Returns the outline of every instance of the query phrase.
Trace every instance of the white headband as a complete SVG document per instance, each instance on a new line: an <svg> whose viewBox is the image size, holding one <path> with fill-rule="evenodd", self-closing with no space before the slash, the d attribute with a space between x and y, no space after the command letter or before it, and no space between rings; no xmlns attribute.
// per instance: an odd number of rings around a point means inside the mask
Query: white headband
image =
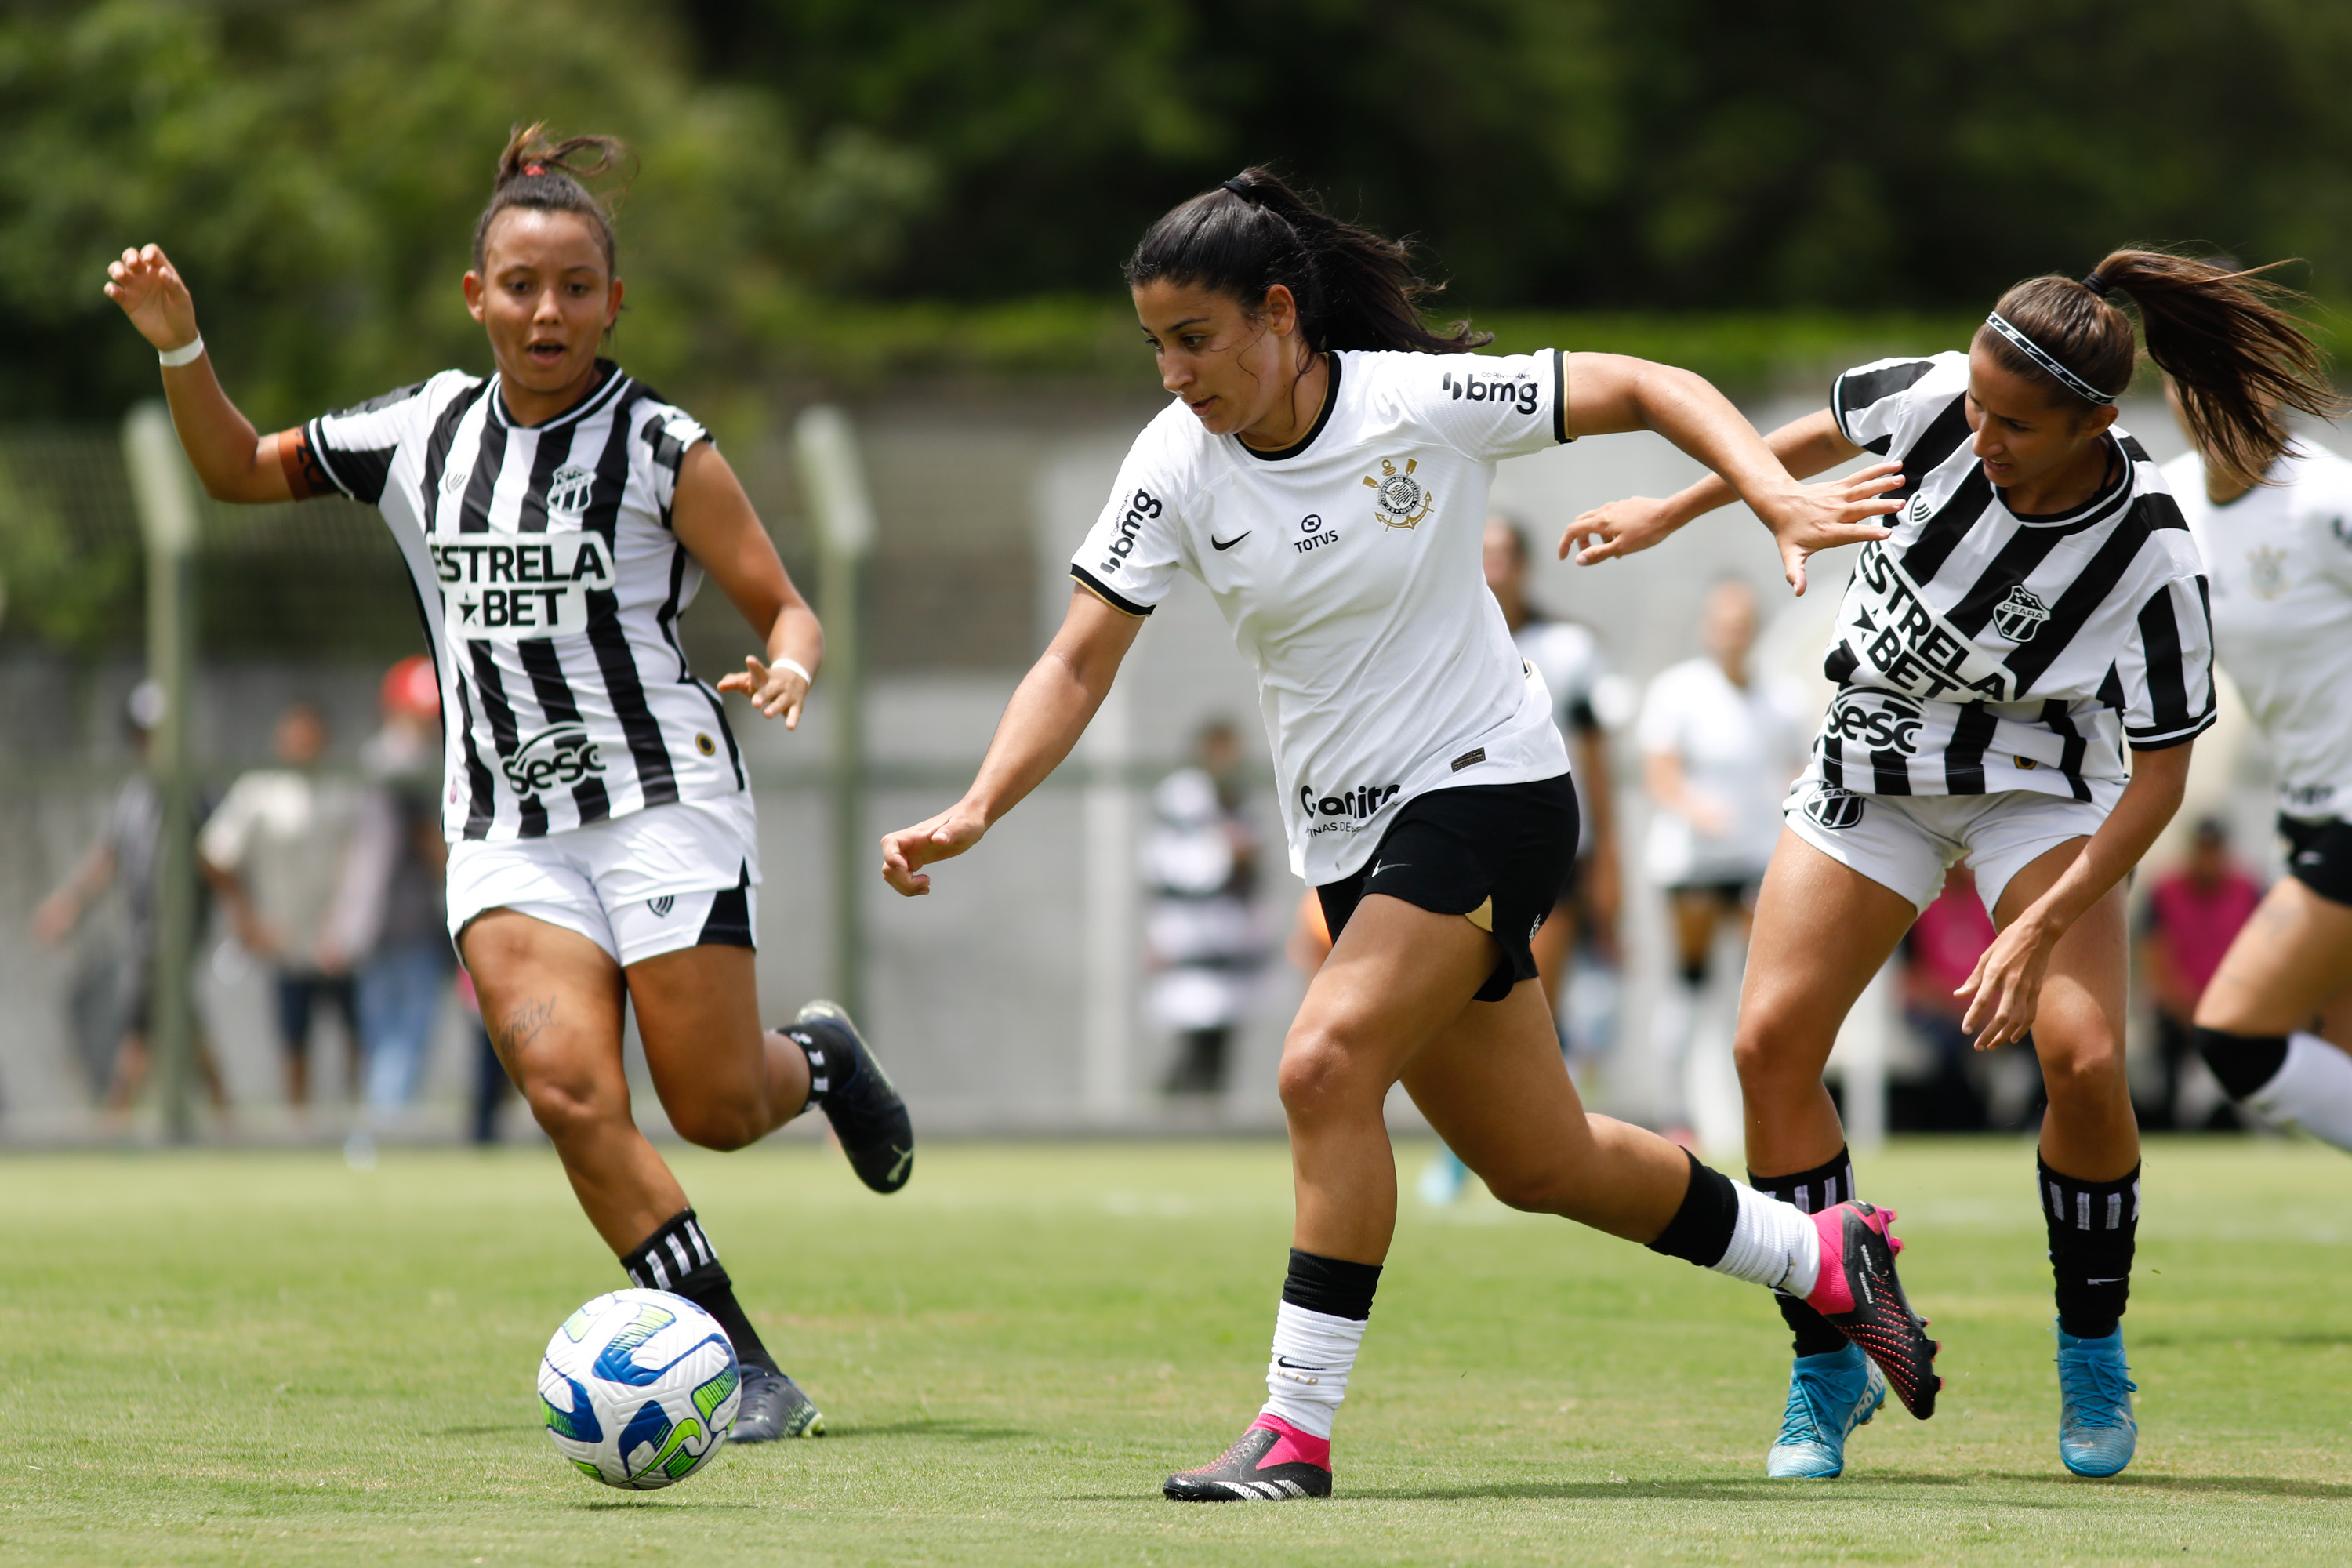
<svg viewBox="0 0 2352 1568"><path fill-rule="evenodd" d="M2098 405L2113 405L2116 401L2116 395L2102 392L2091 385L1998 312L1987 316L1986 324L1997 331L2037 366L2083 399Z"/></svg>

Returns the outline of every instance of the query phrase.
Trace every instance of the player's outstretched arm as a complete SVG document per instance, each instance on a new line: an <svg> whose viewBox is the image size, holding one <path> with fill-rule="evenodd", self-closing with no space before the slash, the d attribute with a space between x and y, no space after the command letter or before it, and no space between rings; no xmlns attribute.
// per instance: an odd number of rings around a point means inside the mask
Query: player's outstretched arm
<svg viewBox="0 0 2352 1568"><path fill-rule="evenodd" d="M922 823L886 835L881 841L886 882L904 896L928 893L931 881L923 866L963 853L1066 759L1108 692L1143 622L1114 608L1083 587L1075 587L1064 626L1015 690L972 784L957 805Z"/></svg>
<svg viewBox="0 0 2352 1568"><path fill-rule="evenodd" d="M796 730L811 682L823 659L824 637L816 616L798 592L731 468L711 442L698 440L688 450L681 464L672 513L673 532L762 639L764 657L746 656L744 670L721 678L717 689L746 695L767 719L782 718L787 728Z"/></svg>
<svg viewBox="0 0 2352 1568"><path fill-rule="evenodd" d="M207 494L221 500L257 503L301 499L314 492L282 460L292 449L293 431L260 437L219 385L208 353L201 353L189 363L162 366L161 376L177 433ZM146 340L163 353L200 342L192 295L159 246L125 250L110 267L105 291Z"/></svg>
<svg viewBox="0 0 2352 1568"><path fill-rule="evenodd" d="M1896 507L1885 494L1898 483L1899 465L1886 462L1824 484L1804 485L1799 481L1855 454L1825 413L1789 426L1767 441L1706 380L1686 371L1619 355L1578 353L1568 356L1569 431L1572 436L1651 429L1714 470L1710 477L1666 501L1637 497L1588 511L1571 524L1559 549L1563 557L1576 546L1580 565L1649 548L1702 512L1736 500L1745 500L1773 534L1783 557L1785 576L1798 595L1805 589L1805 559L1815 551L1886 537L1877 520Z"/></svg>

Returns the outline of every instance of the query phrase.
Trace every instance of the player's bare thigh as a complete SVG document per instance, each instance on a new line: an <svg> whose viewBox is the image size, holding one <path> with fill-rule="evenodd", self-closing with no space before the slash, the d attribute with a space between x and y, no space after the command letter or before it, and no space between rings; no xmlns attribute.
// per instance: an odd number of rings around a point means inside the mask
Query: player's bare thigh
<svg viewBox="0 0 2352 1568"><path fill-rule="evenodd" d="M2198 1005L2194 1021L2200 1026L2242 1035L2277 1035L2309 1027L2315 1015L2348 1010L2330 1005L2352 1001L2352 908L2325 899L2296 879L2286 876L2273 886L2233 942ZM2331 1018L2331 1025L2352 1026L2352 1016ZM2345 1044L2345 1037L2331 1032L2328 1037Z"/></svg>
<svg viewBox="0 0 2352 1568"><path fill-rule="evenodd" d="M1918 912L1906 898L1839 862L1784 827L1758 898L1734 1047L1746 1104L1749 1165L1760 1173L1805 1170L1834 1155L1843 1138L1820 1077L1841 1026L1864 989L1895 950Z"/></svg>
<svg viewBox="0 0 2352 1568"><path fill-rule="evenodd" d="M510 910L489 909L468 922L458 938L459 951L473 979L491 1043L519 1087L539 1110L537 1089L627 1116L627 1094L621 1059L624 984L621 968L601 946L584 935Z"/></svg>

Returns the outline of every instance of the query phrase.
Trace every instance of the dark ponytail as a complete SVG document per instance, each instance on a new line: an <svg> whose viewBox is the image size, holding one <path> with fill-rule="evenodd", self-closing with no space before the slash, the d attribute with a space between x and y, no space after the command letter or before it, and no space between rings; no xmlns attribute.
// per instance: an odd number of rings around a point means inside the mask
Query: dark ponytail
<svg viewBox="0 0 2352 1568"><path fill-rule="evenodd" d="M614 234L606 203L590 192L583 182L635 161L633 153L621 139L604 135L577 135L551 143L543 121L515 129L499 158L491 197L478 218L473 242L474 267L478 273L485 265L488 233L496 216L509 207L577 213L587 218L598 236L609 274L616 273Z"/></svg>
<svg viewBox="0 0 2352 1568"><path fill-rule="evenodd" d="M2291 439L2282 414L2290 407L2324 419L2343 411L2324 355L2288 310L2304 297L2260 276L2270 268L2241 270L2159 251L2119 248L2102 260L2087 279L2053 275L2021 281L2003 295L1995 311L2083 381L2112 400L2127 389L2137 362L2132 320L2107 297L2110 290L2127 293L2137 306L2148 356L2174 383L2196 445L2216 467L2244 483L2258 483ZM2007 370L2043 381L2059 399L2092 405L1989 326L1976 337Z"/></svg>
<svg viewBox="0 0 2352 1568"><path fill-rule="evenodd" d="M1492 342L1492 333L1473 332L1467 321L1455 321L1444 335L1432 331L1420 316L1419 300L1443 291L1413 272L1408 245L1330 216L1269 171L1255 166L1176 207L1150 226L1124 268L1131 288L1162 280L1200 287L1237 300L1255 318L1269 288L1280 283L1297 300L1302 342L1311 350L1392 350L1441 353L1466 353Z"/></svg>

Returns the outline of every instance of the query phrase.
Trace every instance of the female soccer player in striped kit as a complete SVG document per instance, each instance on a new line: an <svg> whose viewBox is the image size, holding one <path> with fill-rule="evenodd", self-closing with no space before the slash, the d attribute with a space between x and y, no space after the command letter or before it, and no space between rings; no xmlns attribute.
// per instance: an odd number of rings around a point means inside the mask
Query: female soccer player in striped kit
<svg viewBox="0 0 2352 1568"><path fill-rule="evenodd" d="M2339 1148L2352 1150L2352 463L2310 440L2294 439L2256 476L2252 454L2233 453L2190 425L2193 449L2163 468L2208 566L2217 658L2236 684L2274 757L2279 829L2288 841L2287 875L2273 887L2231 945L2194 1010L2194 1039L2215 1076L2238 1101L2270 1121L2295 1125ZM2177 387L2167 386L2177 411L2187 412Z"/></svg>
<svg viewBox="0 0 2352 1568"><path fill-rule="evenodd" d="M763 651L719 683L795 727L823 637L726 462L699 426L598 353L624 300L608 216L583 184L625 151L609 137L575 137L551 146L535 125L511 138L478 226L465 299L487 333L496 373L488 379L453 370L294 429L259 437L215 379L188 289L158 247L123 252L106 290L158 351L175 426L208 494L258 504L339 492L380 508L409 567L438 671L447 740L444 795L449 921L497 1049L558 1152L586 1215L636 1283L695 1300L727 1328L745 1371L737 1442L818 1434L823 1419L760 1341L677 1179L633 1121L622 1056L624 1009L634 1005L656 1089L676 1130L707 1148L740 1149L819 1104L867 1185L894 1192L908 1176L913 1145L905 1107L839 1007L814 1002L782 1033L760 1026L752 960L760 859L748 778L717 694L688 670L675 621L708 572L761 638Z"/></svg>
<svg viewBox="0 0 2352 1568"><path fill-rule="evenodd" d="M1135 305L1173 401L1136 441L1107 507L1075 559L1066 625L1015 694L972 785L954 807L883 840L886 878L904 895L929 891L927 865L964 852L1070 752L1144 621L1183 570L1207 585L1258 673L1295 868L1318 889L1335 941L1287 1037L1279 1078L1294 1149L1297 1213L1261 1415L1221 1459L1165 1481L1174 1500L1248 1500L1328 1495L1331 1421L1346 1390L1395 1221L1396 1173L1381 1108L1400 1079L1448 1142L1506 1203L1574 1218L1692 1262L1807 1297L1879 1355L1919 1415L1933 1410L1933 1350L1899 1293L1884 1211L1845 1205L1814 1215L1737 1185L1654 1134L1582 1112L1559 1053L1528 942L1568 877L1578 837L1575 797L1548 695L1517 653L1482 571L1482 534L1494 462L1585 435L1650 427L1738 477L1740 491L1798 547L1876 536L1883 476L1803 489L1790 481L1729 404L1696 375L1600 353L1477 358L1466 325L1444 337L1423 327L1404 247L1329 217L1255 168L1175 208L1148 232L1128 267Z"/></svg>
<svg viewBox="0 0 2352 1568"><path fill-rule="evenodd" d="M2109 296L2123 292L2139 305L2149 355L2180 385L2190 424L2247 477L2266 471L2285 443L2274 407L2332 407L2318 353L2257 282L2198 262L2143 250L2118 250L2085 278L2037 277L2005 293L1967 352L1879 362L1842 374L1829 408L1774 432L1768 444L1795 475L1812 475L1867 450L1903 465L1894 536L1862 550L1824 665L1840 689L1785 809L1785 826L1759 898L1735 1047L1746 1098L1750 1181L1806 1206L1853 1196L1853 1172L1821 1072L1843 1016L1963 855L2000 933L1962 990L1979 1049L2032 1037L2049 1094L2036 1183L2056 1279L2061 1459L2078 1475L2113 1475L2129 1462L2137 1436L2121 1335L2139 1207L2137 1133L2123 1068L2127 940L2121 883L2179 804L2192 739L2213 721L2206 578L2179 510L2142 447L2114 422L2138 358L2133 324ZM1875 1376L1808 1307L1782 1297L1798 1352L1783 1427L1767 1459L1774 1477L1837 1476L1846 1437L1884 1399ZM1578 522L1604 540L1580 555L1588 562L1641 548L1734 496L1711 478L1664 501L1622 502Z"/></svg>

